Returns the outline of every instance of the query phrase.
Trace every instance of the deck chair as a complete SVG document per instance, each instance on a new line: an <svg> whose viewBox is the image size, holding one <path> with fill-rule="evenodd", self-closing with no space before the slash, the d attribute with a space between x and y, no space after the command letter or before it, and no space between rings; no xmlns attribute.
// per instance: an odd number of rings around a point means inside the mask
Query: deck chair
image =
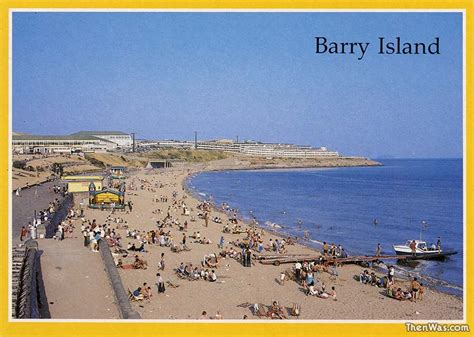
<svg viewBox="0 0 474 337"><path fill-rule="evenodd" d="M183 279L187 279L187 276L182 273L178 271L176 271L176 276L177 274L178 278Z"/></svg>
<svg viewBox="0 0 474 337"><path fill-rule="evenodd" d="M138 302L144 300L143 295L136 296L132 293L130 289L128 289L128 298L130 301L134 301Z"/></svg>

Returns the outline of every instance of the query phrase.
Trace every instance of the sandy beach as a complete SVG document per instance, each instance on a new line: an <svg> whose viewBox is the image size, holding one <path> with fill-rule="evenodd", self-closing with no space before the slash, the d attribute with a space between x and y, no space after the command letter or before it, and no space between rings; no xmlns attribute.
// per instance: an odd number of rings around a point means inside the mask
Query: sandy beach
<svg viewBox="0 0 474 337"><path fill-rule="evenodd" d="M116 211L114 215L109 211L85 209L86 220L96 220L99 225L109 223L121 237L122 247L126 248L128 243L140 245L137 240L126 237L126 230L122 224L107 221L107 217L120 218L127 223L129 230L146 232L157 229L157 221L165 218L168 212L174 220L182 224L187 221L187 231L180 231L177 225L163 229L170 232L174 243L181 243L184 233L190 251L172 252L170 248L155 244L145 245L147 253L129 252L128 257L122 259L124 264L132 263L134 254L147 261L148 269L119 269L125 289L135 290L146 282L152 289L152 299L131 303L143 319L198 319L205 310L206 317L213 318L219 311L223 319L264 319L253 315L250 306L257 302L269 306L275 301L285 308L291 308L293 304L301 305L301 315L296 319L323 320L440 320L462 319L462 299L426 287L423 300L415 302L409 301L399 301L385 296L385 289L360 283L353 278L365 269L356 265L339 266L337 278L325 272L317 276L316 289L324 282L328 291L334 286L337 292L337 300L307 296L304 288L295 282L287 279L282 286L279 281L281 272L291 268L293 264L283 264L279 266L263 265L255 261L249 269L233 258L220 259L216 269L217 283L201 280L191 281L179 278L174 270L182 263L200 267L204 256L211 253L218 254L221 250L217 245L223 235L226 247L233 247L230 242L244 239L246 234L222 233L228 217L215 209L211 211L207 228L204 220L197 217L199 201L186 193L183 183L188 175L196 173L204 168L201 164L163 170L137 170L126 179L127 186L134 186L133 190L128 188L125 200L133 203L133 211ZM314 254L315 251L299 244L287 245L288 254ZM75 220L75 238L64 239L63 245L71 244L76 240L83 241L79 220ZM164 293L158 294L156 284L158 271L165 282L170 281L176 288L167 285ZM207 244L196 243L189 236L198 231L213 243ZM265 245L279 237L264 231L263 240ZM158 270L161 253L164 253L165 270ZM409 289L409 283L397 279L396 284L405 289ZM190 213L184 216L180 206L183 201ZM219 224L212 221L215 216L222 218L223 223ZM71 312L69 317L74 318L76 312ZM61 317L67 317L68 313L63 313ZM76 205L81 201L76 199Z"/></svg>

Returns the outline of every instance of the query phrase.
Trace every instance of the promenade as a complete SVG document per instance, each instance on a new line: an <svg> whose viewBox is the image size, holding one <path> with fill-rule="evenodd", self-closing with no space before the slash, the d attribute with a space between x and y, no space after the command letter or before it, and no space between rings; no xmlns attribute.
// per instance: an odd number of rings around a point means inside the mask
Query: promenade
<svg viewBox="0 0 474 337"><path fill-rule="evenodd" d="M119 315L112 290L106 275L100 254L92 252L83 246L82 234L80 230L80 221L75 220L75 226L74 237L59 241L51 239L38 239L40 255L40 262L44 289L41 291L44 305L41 311L43 317L55 319L67 318L84 319L106 319L119 318ZM20 243L19 236L21 228L33 220L34 210L44 210L48 204L61 196L48 190L55 182L48 182L22 191L19 197L12 195L12 232L13 238L12 242L14 246Z"/></svg>
<svg viewBox="0 0 474 337"><path fill-rule="evenodd" d="M37 186L33 186L27 189L22 190L19 197L12 191L12 241L14 245L20 242L19 238L22 225L23 226L27 227L28 223L33 221L34 214L34 210L38 211L43 210L48 207L49 203L55 199L60 197L60 195L49 191L49 187L53 186L54 184L58 184L58 182L47 182Z"/></svg>
<svg viewBox="0 0 474 337"><path fill-rule="evenodd" d="M80 228L76 228L75 233L78 237L61 241L50 239L38 240L39 248L42 253L40 260L45 291L51 318L56 319L66 318L83 319L107 319L120 318L115 302L114 296L106 274L100 254L92 252L83 246L80 236Z"/></svg>

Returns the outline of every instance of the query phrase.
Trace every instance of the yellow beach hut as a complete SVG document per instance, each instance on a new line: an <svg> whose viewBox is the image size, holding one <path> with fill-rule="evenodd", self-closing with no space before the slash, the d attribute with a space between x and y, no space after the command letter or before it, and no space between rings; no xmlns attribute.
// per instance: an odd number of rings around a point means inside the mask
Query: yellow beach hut
<svg viewBox="0 0 474 337"><path fill-rule="evenodd" d="M68 191L71 193L84 192L88 192L90 183L93 183L98 190L102 189L103 182L104 176L66 176L62 178L62 181L67 183Z"/></svg>

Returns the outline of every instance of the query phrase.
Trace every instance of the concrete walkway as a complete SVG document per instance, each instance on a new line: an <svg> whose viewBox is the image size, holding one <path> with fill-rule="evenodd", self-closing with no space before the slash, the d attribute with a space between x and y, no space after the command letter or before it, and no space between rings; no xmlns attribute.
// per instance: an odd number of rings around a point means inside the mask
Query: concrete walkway
<svg viewBox="0 0 474 337"><path fill-rule="evenodd" d="M83 238L80 232L80 222L76 220L74 238L69 238L62 241L58 241L51 239L38 239L42 277L40 288L41 297L45 305L41 308L42 317L57 319L106 319L119 318L119 313L114 301L113 292L108 280L100 254L94 252L83 246ZM22 226L26 226L33 218L34 210L43 210L56 198L62 198L58 195L48 190L55 182L49 182L22 191L20 197L12 195L12 242L14 246L20 243L19 234Z"/></svg>
<svg viewBox="0 0 474 337"><path fill-rule="evenodd" d="M120 318L115 302L114 296L106 274L100 254L93 252L89 249L84 247L82 241L79 236L77 239L67 239L60 241L49 239L38 240L41 253L41 263L42 275L49 311L51 318L76 319L115 319ZM76 235L81 231L76 229Z"/></svg>
<svg viewBox="0 0 474 337"><path fill-rule="evenodd" d="M22 190L18 198L13 192L12 199L12 239L14 245L20 242L19 237L22 225L23 226L27 227L28 223L33 221L34 211L40 211L46 209L50 203L56 198L62 199L61 195L49 191L49 188L55 184L63 185L58 182L47 182L37 186L33 186L27 189Z"/></svg>

